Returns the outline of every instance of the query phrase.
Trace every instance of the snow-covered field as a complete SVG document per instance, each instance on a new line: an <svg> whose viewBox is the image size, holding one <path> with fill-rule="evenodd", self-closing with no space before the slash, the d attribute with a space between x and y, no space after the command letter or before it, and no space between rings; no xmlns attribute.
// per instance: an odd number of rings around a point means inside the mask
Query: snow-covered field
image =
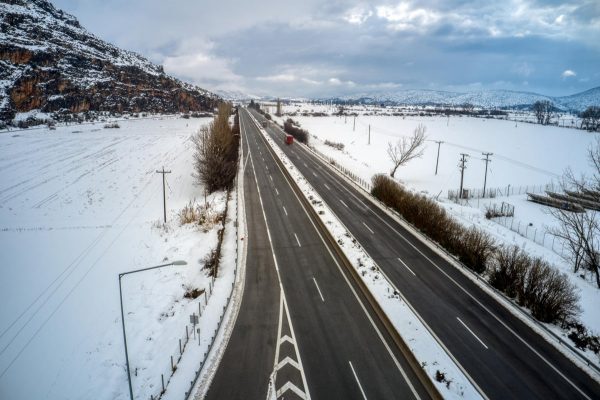
<svg viewBox="0 0 600 400"><path fill-rule="evenodd" d="M463 117L405 117L360 115L356 118L355 128L353 118L341 116L315 117L296 116L292 117L311 133L311 146L369 182L375 173L389 173L391 166L386 151L389 142L395 143L400 137L410 135L418 124L426 125L428 142L423 156L398 169L396 178L412 189L438 198L447 210L465 224L474 224L488 231L502 243L517 243L532 254L543 257L567 273L580 292L581 320L593 331L600 334L600 314L597 309L600 293L589 275L586 280L572 273L569 263L560 256L561 248L557 243L553 252L550 234L544 236L545 228L555 223L545 208L527 201L525 191L534 188L537 192L545 185L557 181L568 166L578 174L590 171L586 150L595 142L597 134L574 129L498 120ZM487 178L487 188L499 188L498 197L484 200L470 200L467 205L461 206L447 200L448 190L457 190L460 184L460 172L458 165L461 153L469 154L464 179L464 188L482 189L486 169L481 152L492 152ZM500 204L503 200L515 206L515 221L505 221L509 228L484 218L485 206L491 203ZM307 110L336 112L335 108L305 104L284 106L284 112ZM326 140L345 144L344 150L340 151L324 144ZM435 172L438 145L433 141L442 141L437 176ZM519 223L522 234L526 231L527 238L509 229L512 222L515 231ZM509 188L517 193L521 191L521 195L502 196ZM371 141L368 145L370 125ZM282 121L286 116L274 120Z"/></svg>
<svg viewBox="0 0 600 400"><path fill-rule="evenodd" d="M187 261L187 266L173 266L123 277L123 299L135 398L147 398L160 393L160 374L164 374L167 383L171 368L169 354L177 361L179 350L178 339L186 337L185 328L191 313L198 313L199 302L204 313L200 323L204 351L228 295L208 297L208 311L215 309L216 313L206 312L204 294L192 301L183 297L186 287L208 289L210 279L201 268L203 259L217 244L217 226L206 226L204 230L190 225L180 226L176 214L189 200L205 201L203 190L193 184L191 135L210 119L182 119L174 117L120 121L121 129L103 129L104 123L60 126L56 130L40 129L0 133L0 303L0 399L126 399L128 394L119 304L118 274L124 272L179 260ZM167 225L162 227L163 207L162 178L155 171L164 167L173 172L167 175ZM167 397L181 398L194 375L167 389ZM215 212L225 209L225 194L219 193L208 197ZM191 328L188 349L195 344ZM200 358L196 353L195 369ZM187 361L185 351L181 362Z"/></svg>

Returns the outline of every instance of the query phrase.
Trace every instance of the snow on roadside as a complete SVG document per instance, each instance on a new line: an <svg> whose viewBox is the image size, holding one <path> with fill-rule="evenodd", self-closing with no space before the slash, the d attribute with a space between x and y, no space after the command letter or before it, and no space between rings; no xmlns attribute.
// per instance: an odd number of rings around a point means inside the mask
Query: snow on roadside
<svg viewBox="0 0 600 400"><path fill-rule="evenodd" d="M392 285L375 263L362 248L322 199L258 123L254 120L256 125L273 150L282 162L304 194L310 200L312 205L360 276L417 359L443 397L449 399L466 398L470 399L481 398L479 393L439 344L406 302L395 291ZM444 373L445 381L441 382L435 379L437 372Z"/></svg>

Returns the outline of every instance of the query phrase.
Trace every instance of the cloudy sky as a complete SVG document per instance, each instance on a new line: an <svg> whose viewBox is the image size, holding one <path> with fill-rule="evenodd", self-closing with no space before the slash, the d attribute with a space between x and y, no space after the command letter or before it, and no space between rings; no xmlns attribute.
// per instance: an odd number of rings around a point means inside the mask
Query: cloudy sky
<svg viewBox="0 0 600 400"><path fill-rule="evenodd" d="M551 95L566 95L600 86L600 0L577 0L572 2L515 0L491 1L436 0L421 1L281 0L244 1L220 0L52 0L56 6L74 15L93 33L121 47L138 52L153 61L164 65L166 72L209 89L239 90L250 94L286 96L324 96L412 89L457 90L502 89L531 91Z"/></svg>

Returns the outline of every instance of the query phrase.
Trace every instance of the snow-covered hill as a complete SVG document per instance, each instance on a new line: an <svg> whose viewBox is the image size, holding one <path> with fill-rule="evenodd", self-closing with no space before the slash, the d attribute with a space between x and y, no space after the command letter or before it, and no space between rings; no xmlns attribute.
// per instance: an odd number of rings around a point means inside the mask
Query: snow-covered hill
<svg viewBox="0 0 600 400"><path fill-rule="evenodd" d="M368 104L375 104L379 103L405 105L459 105L467 103L483 108L528 108L537 101L548 100L561 110L583 111L590 105L600 105L600 86L581 93L562 97L553 97L530 92L524 92L504 90L492 90L468 92L466 93L429 90L401 90L393 92L371 93L352 95L327 100L350 101Z"/></svg>
<svg viewBox="0 0 600 400"><path fill-rule="evenodd" d="M0 0L0 119L7 120L13 118L16 112L26 112L36 108L48 112L63 110L78 112L90 110L167 112L211 109L217 96L203 89L183 83L165 74L162 67L154 64L138 54L120 49L87 32L79 23L75 17L55 8L51 3L45 0Z"/></svg>

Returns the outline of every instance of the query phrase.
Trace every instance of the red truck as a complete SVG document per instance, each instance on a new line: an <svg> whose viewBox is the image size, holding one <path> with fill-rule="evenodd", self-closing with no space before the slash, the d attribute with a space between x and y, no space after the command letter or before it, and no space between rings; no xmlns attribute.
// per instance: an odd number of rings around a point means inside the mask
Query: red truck
<svg viewBox="0 0 600 400"><path fill-rule="evenodd" d="M291 145L293 142L293 136L288 134L286 136L286 143L287 145Z"/></svg>

